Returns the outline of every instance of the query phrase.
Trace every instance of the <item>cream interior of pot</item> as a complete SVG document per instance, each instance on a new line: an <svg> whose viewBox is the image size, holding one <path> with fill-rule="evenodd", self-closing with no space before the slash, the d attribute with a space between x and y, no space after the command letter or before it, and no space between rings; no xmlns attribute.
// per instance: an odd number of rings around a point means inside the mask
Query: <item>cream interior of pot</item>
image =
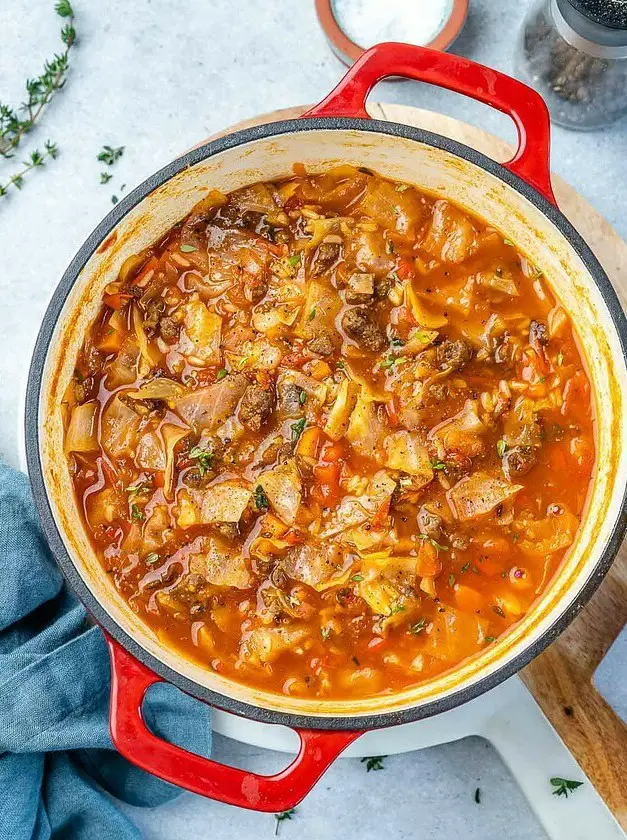
<svg viewBox="0 0 627 840"><path fill-rule="evenodd" d="M419 142L372 131L315 129L259 139L225 150L183 171L155 191L128 213L87 262L66 302L47 355L40 405L40 443L44 476L54 516L70 557L89 589L117 623L145 650L176 672L223 695L269 709L303 715L334 716L383 713L423 704L461 690L511 660L544 633L577 597L596 566L618 518L627 474L627 410L627 373L617 333L601 295L580 258L566 240L537 208L498 178L460 157ZM498 642L474 659L413 689L369 699L333 701L282 696L244 686L202 668L167 647L131 610L100 566L78 513L63 449L60 407L84 334L100 306L103 287L114 279L125 258L156 241L213 187L226 192L254 182L288 176L294 163L303 162L311 172L342 163L368 167L387 177L410 183L458 203L497 228L542 269L576 326L595 390L597 427L597 465L586 514L576 541L560 571L533 609Z"/></svg>

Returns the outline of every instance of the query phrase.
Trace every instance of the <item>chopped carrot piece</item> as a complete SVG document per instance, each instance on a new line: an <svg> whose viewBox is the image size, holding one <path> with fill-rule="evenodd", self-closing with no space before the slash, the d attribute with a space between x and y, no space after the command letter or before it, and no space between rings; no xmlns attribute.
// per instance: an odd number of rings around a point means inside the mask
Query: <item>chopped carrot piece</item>
<svg viewBox="0 0 627 840"><path fill-rule="evenodd" d="M442 569L442 563L439 558L439 553L437 548L428 540L423 540L419 546L416 569L417 575L421 577L433 577L438 575Z"/></svg>
<svg viewBox="0 0 627 840"><path fill-rule="evenodd" d="M314 363L311 370L311 377L319 381L320 381L331 375L332 371L330 367L325 361L319 360Z"/></svg>
<svg viewBox="0 0 627 840"><path fill-rule="evenodd" d="M454 592L457 607L464 612L470 613L474 613L480 610L484 607L485 601L483 595L476 590L468 586L461 584L456 584Z"/></svg>
<svg viewBox="0 0 627 840"><path fill-rule="evenodd" d="M104 335L98 340L95 346L99 350L105 353L115 353L119 352L122 346L123 334L118 330L112 328L108 328Z"/></svg>
<svg viewBox="0 0 627 840"><path fill-rule="evenodd" d="M507 560L511 554L511 544L503 537L496 536L487 538L483 543L481 551L483 556L484 555L489 558L503 560Z"/></svg>
<svg viewBox="0 0 627 840"><path fill-rule="evenodd" d="M313 426L306 429L300 437L295 451L296 455L305 459L312 463L317 461L323 435L322 431L317 427Z"/></svg>
<svg viewBox="0 0 627 840"><path fill-rule="evenodd" d="M152 256L133 281L133 285L138 286L143 289L151 278L153 273L159 266L159 260L154 256Z"/></svg>

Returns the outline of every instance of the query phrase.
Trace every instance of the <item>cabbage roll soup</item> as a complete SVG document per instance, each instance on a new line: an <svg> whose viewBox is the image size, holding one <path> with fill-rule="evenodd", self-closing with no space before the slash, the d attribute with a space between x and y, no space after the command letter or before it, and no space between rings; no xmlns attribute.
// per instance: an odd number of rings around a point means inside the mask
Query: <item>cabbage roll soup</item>
<svg viewBox="0 0 627 840"><path fill-rule="evenodd" d="M572 325L543 274L498 232L462 208L366 170L343 166L314 176L298 165L292 177L275 183L259 183L225 195L213 190L155 246L128 259L103 295L101 308L81 349L65 402L65 448L77 498L94 550L118 591L164 643L221 675L270 691L313 698L352 698L392 692L433 677L490 646L527 612L555 574L579 527L595 458L591 389Z"/></svg>

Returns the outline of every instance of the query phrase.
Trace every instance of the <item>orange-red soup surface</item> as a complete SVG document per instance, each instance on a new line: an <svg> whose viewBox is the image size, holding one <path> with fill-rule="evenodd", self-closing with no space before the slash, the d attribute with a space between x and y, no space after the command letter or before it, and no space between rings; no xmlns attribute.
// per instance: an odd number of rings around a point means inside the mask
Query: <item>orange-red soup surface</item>
<svg viewBox="0 0 627 840"><path fill-rule="evenodd" d="M526 613L552 577L574 539L584 507L595 456L590 386L569 320L542 273L494 229L452 204L347 165L323 174L254 185L226 195L213 191L155 246L126 261L117 280L107 287L99 314L84 342L65 401L67 458L88 533L104 568L131 606L166 642L219 674L272 691L307 697L349 698L390 692L427 680L486 648Z"/></svg>

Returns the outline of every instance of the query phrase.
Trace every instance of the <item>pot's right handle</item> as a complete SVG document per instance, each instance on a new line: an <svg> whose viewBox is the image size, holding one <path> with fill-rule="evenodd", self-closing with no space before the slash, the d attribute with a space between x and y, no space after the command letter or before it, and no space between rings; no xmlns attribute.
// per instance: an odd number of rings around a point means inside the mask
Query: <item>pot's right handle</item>
<svg viewBox="0 0 627 840"><path fill-rule="evenodd" d="M335 731L296 729L301 741L299 753L287 768L272 776L265 776L221 764L165 741L149 730L142 715L142 702L149 687L163 680L105 633L110 653L112 674L110 712L110 729L113 742L121 754L131 762L152 774L189 791L226 803L258 811L279 813L295 807L311 789L328 767L349 744L362 734L361 730Z"/></svg>
<svg viewBox="0 0 627 840"><path fill-rule="evenodd" d="M514 78L459 56L409 44L389 42L375 45L366 51L352 66L332 92L323 100L302 116L306 118L335 116L369 118L365 105L367 96L376 83L389 76L401 76L436 85L465 95L496 108L511 117L516 126L518 134L518 148L516 154L504 166L532 186L554 205L556 201L552 191L550 176L550 122L548 110L542 98L536 91Z"/></svg>

